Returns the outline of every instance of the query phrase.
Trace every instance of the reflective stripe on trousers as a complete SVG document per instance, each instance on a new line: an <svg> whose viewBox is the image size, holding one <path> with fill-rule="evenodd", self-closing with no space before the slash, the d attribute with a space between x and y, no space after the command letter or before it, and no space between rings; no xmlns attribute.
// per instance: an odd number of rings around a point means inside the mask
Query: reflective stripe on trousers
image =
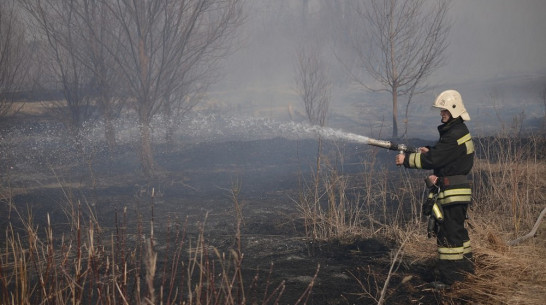
<svg viewBox="0 0 546 305"><path fill-rule="evenodd" d="M446 247L438 247L438 252L440 261L441 260L461 260L463 259L465 254L468 254L472 252L470 241L465 241L462 247L452 247L454 248Z"/></svg>

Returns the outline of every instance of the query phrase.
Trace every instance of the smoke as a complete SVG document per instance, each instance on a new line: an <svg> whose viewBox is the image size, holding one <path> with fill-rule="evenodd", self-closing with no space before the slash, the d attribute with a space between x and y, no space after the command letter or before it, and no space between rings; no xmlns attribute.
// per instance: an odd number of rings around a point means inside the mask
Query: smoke
<svg viewBox="0 0 546 305"><path fill-rule="evenodd" d="M408 137L433 138L437 136L434 126L438 123L438 113L431 110L430 106L436 95L446 89L456 89L461 92L473 119L470 124L480 124L479 129L486 135L499 129L498 117L488 112L491 106L488 96L493 87L498 87L507 91L506 99L495 101L497 107L507 114L507 120L524 108L527 114L534 117L543 113L543 106L539 98L539 89L528 90L528 84L536 87L535 83L543 82L546 71L546 42L544 38L546 1L540 0L484 0L478 1L463 0L454 2L449 11L449 18L452 24L448 39L451 43L446 51L446 63L427 80L432 90L414 97L408 115ZM298 44L318 42L329 65L331 81L335 84L330 115L343 119L335 121L329 120L328 125L343 129L362 128L372 124L370 134L380 129L390 129L391 102L389 94L381 92L371 92L355 84L336 56L351 56L350 50L342 48L343 44L333 44L334 40L342 38L346 35L330 23L341 19L345 15L336 13L335 9L340 1L309 1L311 14L307 21L309 26L305 28L301 19L301 1L271 1L258 0L252 1L248 20L243 30L245 43L226 62L225 79L213 88L224 104L233 108L239 107L253 114L272 117L291 106L296 111L302 109L300 98L294 93L294 60ZM321 16L313 24L311 18ZM406 97L399 99L402 106Z"/></svg>
<svg viewBox="0 0 546 305"><path fill-rule="evenodd" d="M546 51L546 39L543 38L546 25L543 15L546 10L546 1L536 0L513 1L508 0L455 1L450 11L450 17L453 23L452 30L450 36L451 43L447 53L448 63L445 68L438 72L438 76L444 80L457 81L473 79L487 79L500 76L524 74L544 73L546 69L544 58Z"/></svg>

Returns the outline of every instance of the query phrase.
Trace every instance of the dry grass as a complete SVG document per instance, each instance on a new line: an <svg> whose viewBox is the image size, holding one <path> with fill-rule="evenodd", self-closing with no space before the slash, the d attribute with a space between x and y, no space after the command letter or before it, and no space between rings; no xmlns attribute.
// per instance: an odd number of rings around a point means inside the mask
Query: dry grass
<svg viewBox="0 0 546 305"><path fill-rule="evenodd" d="M298 200L296 200L296 205L304 221L306 233L306 237L312 240L328 241L329 240L340 239L349 240L355 236L368 235L368 228L362 225L362 216L364 212L359 199L350 200L348 197L349 193L348 184L348 177L341 175L336 170L330 170L320 179L313 179L314 183L320 183L320 187L310 186L301 191Z"/></svg>
<svg viewBox="0 0 546 305"><path fill-rule="evenodd" d="M117 216L113 228L102 228L91 214L88 220L83 219L81 206L70 201L65 209L71 225L70 231L63 233L55 232L48 218L45 228L41 228L33 222L33 215L29 212L24 216L14 207L23 225L23 230L18 230L10 225L5 232L5 241L0 247L0 305L31 304L194 304L279 304L285 290L285 283L273 284L270 280L272 268L264 281L261 274L256 273L250 283L244 282L252 276L243 275L243 256L240 240L240 229L242 225L242 208L238 199L238 189L235 185L232 193L236 214L235 248L224 253L206 243L204 222L199 225L200 229L194 240L186 233L187 223L167 223L168 233L161 239L154 234L153 191L150 200L152 210L149 229L145 229L141 214L136 228L131 229L128 224L127 209ZM296 304L305 302L311 294L319 269L316 273Z"/></svg>
<svg viewBox="0 0 546 305"><path fill-rule="evenodd" d="M300 193L295 203L305 224L306 237L312 240L326 241L333 240L351 241L355 239L370 238L379 235L395 239L400 230L405 230L410 226L412 231L421 229L421 223L422 179L413 177L408 171L400 171L401 186L388 170L377 166L377 160L375 154L370 154L362 164L363 168L361 174L355 175L344 174L331 165L324 156L320 177L313 177L311 184L302 183Z"/></svg>
<svg viewBox="0 0 546 305"><path fill-rule="evenodd" d="M508 246L507 242L529 233L546 202L546 161L543 154L546 141L541 135L523 138L505 135L477 141L476 145L480 152L472 172L474 193L472 210L470 211L469 230L476 263L476 273L468 275L467 282L457 284L452 290L441 292L439 302L447 304L543 304L546 299L546 257L545 223L537 233L537 238L527 240L516 246ZM405 264L409 266L434 260L436 256L436 244L434 239L427 239L420 208L422 200L422 172L414 175L405 170L400 171L400 180L397 185L389 184L389 173L375 170L375 158L363 163L364 168L361 182L363 186L355 197L359 202L350 201L342 194L349 191L348 182L339 175L334 179L323 179L323 197L317 199L303 196L298 205L306 222L308 236L325 240L344 238L360 234L363 238L380 237L395 241L399 249L403 248ZM360 282L364 295L378 303L385 298L387 279L382 287L375 287L376 291L382 290L382 296L372 295L368 286ZM397 261L393 259L389 275L396 270ZM328 196L335 188L337 196ZM368 279L378 285L378 279ZM301 194L312 194L304 189ZM320 200L328 204L319 205Z"/></svg>
<svg viewBox="0 0 546 305"><path fill-rule="evenodd" d="M474 227L471 238L473 243L473 249L476 262L476 273L468 276L466 282L460 283L452 290L447 293L446 297L450 299L455 303L464 300L477 304L543 304L546 299L546 271L546 260L544 256L546 252L545 244L537 240L532 240L524 244L512 247L507 246L506 241L510 234L499 232L496 225L483 219L474 222Z"/></svg>

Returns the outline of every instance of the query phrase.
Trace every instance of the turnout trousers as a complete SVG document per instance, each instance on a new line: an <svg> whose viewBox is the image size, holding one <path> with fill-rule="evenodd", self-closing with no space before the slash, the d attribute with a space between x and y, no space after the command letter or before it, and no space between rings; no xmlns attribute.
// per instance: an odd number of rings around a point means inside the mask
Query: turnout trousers
<svg viewBox="0 0 546 305"><path fill-rule="evenodd" d="M441 224L438 224L437 233L438 259L435 271L436 280L451 286L455 282L464 280L465 273L474 273L474 266L472 258L472 250L467 229L465 228L466 214L468 204L461 203L445 206L443 206L444 220Z"/></svg>

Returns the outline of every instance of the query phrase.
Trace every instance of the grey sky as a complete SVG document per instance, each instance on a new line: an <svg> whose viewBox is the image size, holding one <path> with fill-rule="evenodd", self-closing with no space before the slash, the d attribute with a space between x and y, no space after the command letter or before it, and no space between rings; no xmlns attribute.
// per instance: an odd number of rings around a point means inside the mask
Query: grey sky
<svg viewBox="0 0 546 305"><path fill-rule="evenodd" d="M539 72L546 73L546 1L542 0L454 0L450 13L453 23L450 48L447 56L448 64L439 71L442 75L455 81L468 79L485 78L515 74L535 73Z"/></svg>
<svg viewBox="0 0 546 305"><path fill-rule="evenodd" d="M453 0L449 13L452 26L449 36L450 46L446 54L446 64L437 71L433 83L454 82L464 82L470 80L483 80L501 76L546 73L546 0ZM299 0L293 0L286 2L274 2L270 0L251 0L252 8L246 35L250 34L246 43L231 60L235 60L236 64L229 67L229 73L237 75L237 79L249 73L259 73L251 79L261 78L260 71L267 71L267 80L293 78L284 74L294 72L289 68L293 63L295 45L298 39L293 37L278 37L293 35L298 29L286 30L286 25L282 15L287 13L299 16ZM321 44L328 45L328 41L322 40ZM261 16L255 16L258 10ZM263 37L251 36L257 34Z"/></svg>

